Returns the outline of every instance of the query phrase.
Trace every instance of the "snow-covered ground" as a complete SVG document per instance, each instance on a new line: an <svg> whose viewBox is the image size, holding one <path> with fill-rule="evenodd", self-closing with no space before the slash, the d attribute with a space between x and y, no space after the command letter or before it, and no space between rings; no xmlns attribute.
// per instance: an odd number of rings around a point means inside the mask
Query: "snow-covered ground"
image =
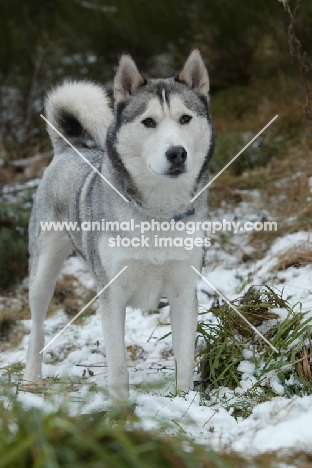
<svg viewBox="0 0 312 468"><path fill-rule="evenodd" d="M174 432L182 429L190 436L217 449L226 448L250 454L286 448L311 450L312 432L312 396L290 398L281 396L255 406L250 416L245 419L234 417L230 402L235 400L235 392L225 388L219 389L218 398L212 393L207 401L195 390L184 396L174 396L174 365L170 332L168 306L157 312L128 309L125 334L129 355L129 364L131 401L136 403L135 411L143 427L148 429L162 426L165 419ZM19 388L18 399L26 406L36 405L52 412L68 394L70 409L74 413L95 411L106 409L108 404L105 390L107 368L99 313L92 315L87 315L79 325L73 324L53 343L44 355L43 376L51 380L43 386L44 392L25 391ZM203 271L204 276L231 301L241 295L242 279L252 278L249 284L271 284L284 291L283 296L293 304L301 302L304 310L312 315L312 265L275 272L274 267L278 254L298 244L312 242L309 233L302 232L278 238L264 258L254 263L239 263L242 250L248 252L248 235L243 232L228 235L232 249L225 251L218 241L218 234L212 235L212 245L207 254L207 265ZM93 281L83 261L76 257L70 257L64 266L62 274L74 274L85 287L92 289ZM16 348L3 352L0 357L0 369L18 363L24 363L28 339L28 332ZM44 323L46 344L68 321L66 314L60 309ZM200 305L200 312L210 307L215 297L214 293L204 281L199 279L198 285ZM250 207L242 205L231 213L232 219L257 220L256 216L250 214ZM242 379L254 378L254 367L246 355L241 363ZM212 314L200 315L200 320L214 321ZM30 331L30 320L24 320L24 327ZM1 379L7 382L7 373L3 372ZM200 378L195 372L195 380Z"/></svg>

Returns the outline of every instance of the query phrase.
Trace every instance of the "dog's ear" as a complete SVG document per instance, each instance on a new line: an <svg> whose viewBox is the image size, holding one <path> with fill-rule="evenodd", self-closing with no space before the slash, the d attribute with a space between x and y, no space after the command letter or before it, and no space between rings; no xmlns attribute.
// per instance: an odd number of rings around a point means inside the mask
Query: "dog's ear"
<svg viewBox="0 0 312 468"><path fill-rule="evenodd" d="M207 96L209 89L209 79L207 70L199 50L196 48L192 50L192 51L186 61L182 70L178 75L177 80L185 83L195 91L201 95Z"/></svg>
<svg viewBox="0 0 312 468"><path fill-rule="evenodd" d="M117 104L123 102L137 90L137 88L145 83L144 79L140 73L135 63L130 55L125 54L121 56L117 70L114 80L114 97Z"/></svg>

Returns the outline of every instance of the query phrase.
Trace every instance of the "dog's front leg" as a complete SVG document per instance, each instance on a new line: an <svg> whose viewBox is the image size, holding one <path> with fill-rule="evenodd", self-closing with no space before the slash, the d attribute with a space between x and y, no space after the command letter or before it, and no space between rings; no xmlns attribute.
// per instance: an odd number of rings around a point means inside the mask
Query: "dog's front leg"
<svg viewBox="0 0 312 468"><path fill-rule="evenodd" d="M119 300L113 300L109 294L100 297L100 303L103 329L106 353L108 373L108 386L110 402L114 404L127 400L129 393L129 376L127 368L125 343L124 339L125 317L125 304Z"/></svg>
<svg viewBox="0 0 312 468"><path fill-rule="evenodd" d="M198 305L194 290L194 297L187 296L182 291L181 295L169 298L170 308L170 319L172 331L173 348L176 368L177 382L177 391L188 392L193 389L194 354L195 342L195 338L197 326Z"/></svg>

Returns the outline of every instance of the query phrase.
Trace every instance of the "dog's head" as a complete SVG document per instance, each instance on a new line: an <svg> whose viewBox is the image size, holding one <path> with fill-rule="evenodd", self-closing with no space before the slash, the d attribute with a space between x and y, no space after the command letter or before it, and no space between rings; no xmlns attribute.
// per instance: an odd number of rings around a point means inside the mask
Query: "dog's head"
<svg viewBox="0 0 312 468"><path fill-rule="evenodd" d="M132 58L128 55L123 55L120 60L114 82L114 92L116 116L115 121L115 145L119 156L135 183L140 185L140 180L151 187L178 184L182 181L188 196L201 177L205 178L213 145L213 131L209 113L208 97L209 87L208 73L198 48L193 50L186 61L182 70L176 78L160 79L145 79L141 74Z"/></svg>

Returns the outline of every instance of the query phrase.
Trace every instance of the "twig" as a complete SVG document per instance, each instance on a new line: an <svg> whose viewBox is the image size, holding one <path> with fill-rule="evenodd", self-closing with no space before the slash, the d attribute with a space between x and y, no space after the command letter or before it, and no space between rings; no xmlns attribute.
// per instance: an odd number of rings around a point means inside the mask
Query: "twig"
<svg viewBox="0 0 312 468"><path fill-rule="evenodd" d="M33 180L33 181L32 185L25 185L27 184L16 186L18 187L7 187L0 192L0 196L5 196L10 194L28 190L31 189L35 189L38 187L40 179L37 180Z"/></svg>
<svg viewBox="0 0 312 468"><path fill-rule="evenodd" d="M43 152L31 157L22 159L14 160L10 164L14 167L26 167L30 164L31 164L35 162L41 161L48 158L52 158L53 156L53 151L51 150L49 151Z"/></svg>
<svg viewBox="0 0 312 468"><path fill-rule="evenodd" d="M74 364L77 366L90 368L88 367L107 367L107 365L97 365L81 364Z"/></svg>

